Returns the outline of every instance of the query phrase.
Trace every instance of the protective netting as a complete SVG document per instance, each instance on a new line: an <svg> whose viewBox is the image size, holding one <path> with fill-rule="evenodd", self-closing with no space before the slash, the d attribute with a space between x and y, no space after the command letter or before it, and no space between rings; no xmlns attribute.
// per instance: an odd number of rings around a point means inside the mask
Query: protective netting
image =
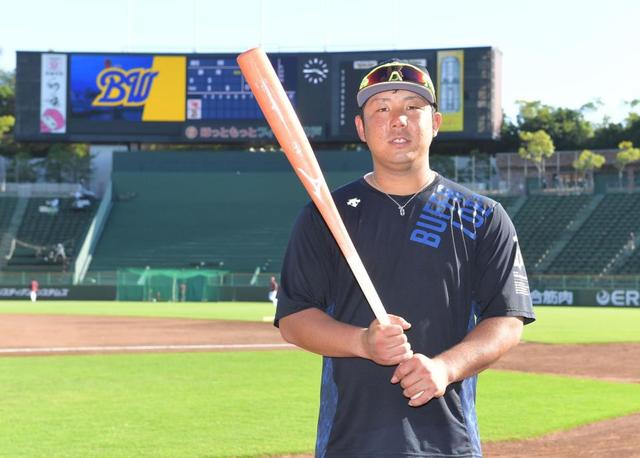
<svg viewBox="0 0 640 458"><path fill-rule="evenodd" d="M34 257L50 263L60 263L64 264L67 260L67 256L65 248L73 243L72 239L67 240L56 243L39 245L22 241L16 238L12 238L9 251L5 256L5 260L11 261L15 257Z"/></svg>
<svg viewBox="0 0 640 458"><path fill-rule="evenodd" d="M219 297L219 291L224 277L228 272L223 270L207 269L173 269L128 268L117 270L117 300L128 301L172 301L176 302L193 301L217 301Z"/></svg>

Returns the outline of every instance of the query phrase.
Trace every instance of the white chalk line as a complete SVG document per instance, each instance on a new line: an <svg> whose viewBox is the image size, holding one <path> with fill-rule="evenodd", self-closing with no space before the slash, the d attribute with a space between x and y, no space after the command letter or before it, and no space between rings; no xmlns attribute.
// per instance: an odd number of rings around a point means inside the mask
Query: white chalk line
<svg viewBox="0 0 640 458"><path fill-rule="evenodd" d="M0 354L44 353L58 353L89 352L148 351L187 350L222 350L245 349L282 348L291 348L296 346L291 344L281 343L275 343L273 344L208 344L186 345L134 345L112 346L90 346L68 347L39 347L17 348L0 348Z"/></svg>

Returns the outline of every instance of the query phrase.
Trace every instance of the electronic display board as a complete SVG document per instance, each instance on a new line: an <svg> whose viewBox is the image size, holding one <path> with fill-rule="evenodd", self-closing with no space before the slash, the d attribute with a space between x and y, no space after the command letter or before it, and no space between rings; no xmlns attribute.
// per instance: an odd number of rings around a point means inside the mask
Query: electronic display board
<svg viewBox="0 0 640 458"><path fill-rule="evenodd" d="M273 144L275 140L236 63L237 54L157 54L18 52L16 79L16 139L28 141L203 143ZM479 48L319 53L272 53L269 57L312 143L336 143L359 142L352 119L360 112L354 98L360 81L372 67L389 58L399 58L428 68L436 88L438 101L444 120L440 135L441 140L490 140L498 137L502 115L500 101L500 53L494 47Z"/></svg>
<svg viewBox="0 0 640 458"><path fill-rule="evenodd" d="M234 59L189 58L187 69L187 120L257 120L262 119L262 113L241 73L238 65ZM295 95L296 71L294 58L279 58L275 59L274 67L280 79L283 83L287 94L295 108Z"/></svg>

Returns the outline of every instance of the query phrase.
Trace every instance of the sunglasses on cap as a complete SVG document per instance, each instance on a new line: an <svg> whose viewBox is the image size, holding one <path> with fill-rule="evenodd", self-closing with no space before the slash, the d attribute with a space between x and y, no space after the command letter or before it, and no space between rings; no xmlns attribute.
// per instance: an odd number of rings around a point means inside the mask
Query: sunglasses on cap
<svg viewBox="0 0 640 458"><path fill-rule="evenodd" d="M357 96L358 107L362 107L369 98L377 93L389 90L395 90L402 89L414 92L420 95L433 105L437 110L434 87L428 72L412 64L396 61L390 61L379 65L372 69L361 81Z"/></svg>

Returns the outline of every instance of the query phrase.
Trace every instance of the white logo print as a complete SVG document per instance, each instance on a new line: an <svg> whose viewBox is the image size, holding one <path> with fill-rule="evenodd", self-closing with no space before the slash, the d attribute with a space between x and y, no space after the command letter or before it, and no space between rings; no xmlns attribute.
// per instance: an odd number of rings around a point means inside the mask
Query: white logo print
<svg viewBox="0 0 640 458"><path fill-rule="evenodd" d="M358 204L362 201L358 198L352 198L347 201L347 205L354 207L354 208L358 206Z"/></svg>
<svg viewBox="0 0 640 458"><path fill-rule="evenodd" d="M603 290L602 290L597 293L596 298L597 301L599 305L608 305L608 304L610 300L610 295L607 291Z"/></svg>

